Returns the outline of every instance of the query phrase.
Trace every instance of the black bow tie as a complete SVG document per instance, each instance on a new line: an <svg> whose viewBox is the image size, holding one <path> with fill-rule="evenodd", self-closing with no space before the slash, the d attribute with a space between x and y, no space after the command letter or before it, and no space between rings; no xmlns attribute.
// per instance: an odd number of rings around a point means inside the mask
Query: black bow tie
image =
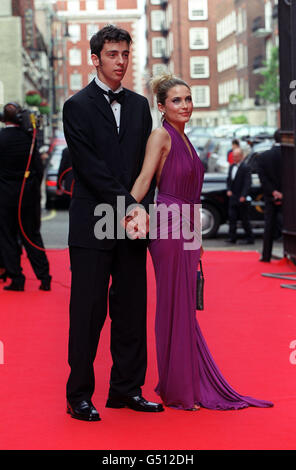
<svg viewBox="0 0 296 470"><path fill-rule="evenodd" d="M109 97L110 102L110 106L113 102L114 101L116 101L121 104L123 103L125 94L125 91L123 90L117 93L115 93L111 90L108 90L108 92L104 91L102 92L105 94Z"/></svg>

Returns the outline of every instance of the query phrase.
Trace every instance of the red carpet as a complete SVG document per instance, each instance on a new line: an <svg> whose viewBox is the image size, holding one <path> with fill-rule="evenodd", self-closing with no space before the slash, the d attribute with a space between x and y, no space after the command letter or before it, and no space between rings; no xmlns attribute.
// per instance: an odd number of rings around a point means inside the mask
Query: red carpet
<svg viewBox="0 0 296 470"><path fill-rule="evenodd" d="M197 313L202 330L217 364L227 380L240 393L273 401L275 406L270 409L249 408L237 411L213 411L202 409L196 413L168 409L162 414L141 414L127 409L115 410L105 408L110 367L109 340L109 321L103 331L96 363L96 389L93 400L103 419L98 423L86 423L74 420L65 413L65 383L68 375L67 354L68 310L70 275L67 251L49 253L54 281L52 292L41 292L26 258L23 263L28 280L25 293L13 293L0 290L1 319L0 340L4 350L3 362L0 355L0 448L8 450L53 449L277 449L295 449L296 395L296 366L290 362L290 344L296 337L295 291L281 288L279 284L294 282L262 277L260 272L279 272L296 271L295 267L283 261L274 261L269 265L258 262L258 253L221 252L206 252L204 256L204 269L206 278L205 311ZM149 285L148 322L149 358L146 383L142 393L149 399L158 400L153 390L157 379L154 337L155 286L150 257L148 261Z"/></svg>

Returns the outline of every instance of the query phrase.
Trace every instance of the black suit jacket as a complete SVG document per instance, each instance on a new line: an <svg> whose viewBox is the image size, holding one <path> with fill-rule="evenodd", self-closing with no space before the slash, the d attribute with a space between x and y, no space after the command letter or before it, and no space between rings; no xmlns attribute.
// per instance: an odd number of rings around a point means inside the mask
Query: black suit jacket
<svg viewBox="0 0 296 470"><path fill-rule="evenodd" d="M66 146L62 153L62 157L59 168L57 178L57 184L59 184L60 182L61 188L63 188L68 192L70 192L72 187L73 177L72 162L69 150Z"/></svg>
<svg viewBox="0 0 296 470"><path fill-rule="evenodd" d="M234 179L231 178L231 174L234 164L230 165L228 174L227 183L227 189L232 191L234 197L238 199L241 197L246 197L249 193L251 185L251 169L242 161L239 166L236 174Z"/></svg>
<svg viewBox="0 0 296 470"><path fill-rule="evenodd" d="M26 133L18 127L7 127L0 131L0 205L5 206L14 207L18 205L21 187L30 151L32 136ZM22 205L34 205L40 197L40 186L43 175L43 165L39 153L35 147L32 158L30 168L30 175L26 182L23 196Z"/></svg>
<svg viewBox="0 0 296 470"><path fill-rule="evenodd" d="M120 131L118 134L113 112L106 98L93 80L90 84L65 102L63 112L64 132L72 160L73 173L75 182L70 208L69 245L98 249L109 249L114 246L115 240L98 240L94 234L94 227L99 218L94 215L95 207L99 204L108 204L112 206L117 217L117 196L122 196L125 208L137 202L129 193L142 167L147 140L151 132L152 122L150 111L147 99L136 93L126 89L126 94L124 102L121 106ZM146 209L153 202L155 181L142 202ZM125 215L125 209L118 214L119 219Z"/></svg>
<svg viewBox="0 0 296 470"><path fill-rule="evenodd" d="M258 156L258 172L260 180L263 190L265 198L269 199L273 199L272 192L275 190L282 192L282 164L281 145L274 145L271 149L264 152Z"/></svg>

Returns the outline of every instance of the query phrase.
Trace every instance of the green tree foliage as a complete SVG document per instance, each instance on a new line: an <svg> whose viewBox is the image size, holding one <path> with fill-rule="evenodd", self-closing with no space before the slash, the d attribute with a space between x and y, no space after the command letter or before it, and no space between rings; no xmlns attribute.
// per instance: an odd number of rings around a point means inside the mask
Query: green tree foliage
<svg viewBox="0 0 296 470"><path fill-rule="evenodd" d="M279 81L279 54L278 47L273 47L271 53L269 61L264 61L265 68L260 72L264 79L263 83L259 85L259 90L256 91L256 94L262 98L267 102L272 103L279 103L280 98Z"/></svg>

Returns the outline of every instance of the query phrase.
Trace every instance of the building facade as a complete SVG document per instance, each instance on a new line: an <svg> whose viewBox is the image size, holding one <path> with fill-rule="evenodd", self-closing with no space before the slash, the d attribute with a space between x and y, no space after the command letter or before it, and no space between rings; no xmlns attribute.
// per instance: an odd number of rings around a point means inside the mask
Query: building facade
<svg viewBox="0 0 296 470"><path fill-rule="evenodd" d="M140 67L141 61L141 39L140 22L143 12L139 6L137 0L65 0L63 1L57 1L56 7L59 20L67 22L69 35L66 45L66 70L60 71L57 78L58 86L63 87L67 86L67 95L71 96L84 87L95 77L96 71L91 61L89 41L92 35L107 24L115 24L120 27L126 29L131 34L133 41L130 58L130 64L123 82L124 86L142 94L143 90L143 81ZM59 107L63 106L61 102Z"/></svg>
<svg viewBox="0 0 296 470"><path fill-rule="evenodd" d="M177 0L147 0L146 5L147 30L146 34L147 40L147 79L168 71L182 78L191 86L194 106L191 122L194 125L213 126L218 124L218 97L216 84L217 68L217 62L215 32L215 0L186 0L181 2ZM155 121L159 121L159 115L154 97L150 94L150 100Z"/></svg>
<svg viewBox="0 0 296 470"><path fill-rule="evenodd" d="M263 81L261 72L272 46L276 41L276 0L146 0L147 32L147 52L146 77L148 82L150 77L169 71L182 78L191 86L194 106L191 122L192 125L212 126L219 124L229 124L239 119L254 125L272 124L268 118L268 106L260 101L256 92ZM150 94L150 101L156 123L159 120L155 98ZM257 24L264 26L266 21L268 28L263 35L263 30L256 34L254 30Z"/></svg>

